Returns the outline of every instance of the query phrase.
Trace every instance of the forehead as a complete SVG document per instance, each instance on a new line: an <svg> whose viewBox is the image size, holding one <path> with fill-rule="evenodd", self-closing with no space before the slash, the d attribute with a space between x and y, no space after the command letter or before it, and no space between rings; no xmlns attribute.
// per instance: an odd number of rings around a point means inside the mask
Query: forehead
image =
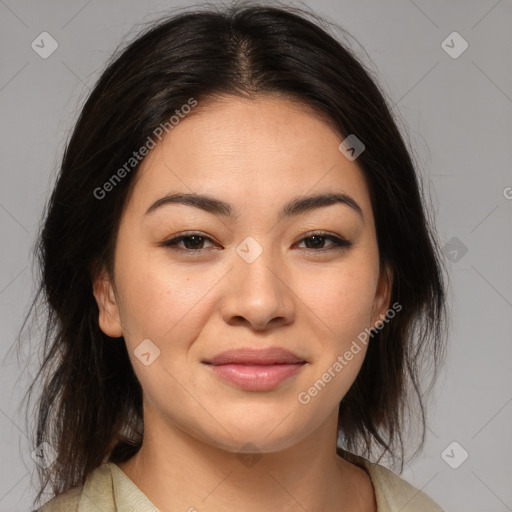
<svg viewBox="0 0 512 512"><path fill-rule="evenodd" d="M352 195L364 210L370 208L368 191L364 174L355 161L348 160L338 149L343 137L327 119L309 107L291 99L270 95L250 99L228 96L200 102L193 112L182 119L145 158L139 169L132 199L140 209L159 196L173 191L202 193L216 196L236 205L257 208L279 206L289 197L334 190Z"/></svg>

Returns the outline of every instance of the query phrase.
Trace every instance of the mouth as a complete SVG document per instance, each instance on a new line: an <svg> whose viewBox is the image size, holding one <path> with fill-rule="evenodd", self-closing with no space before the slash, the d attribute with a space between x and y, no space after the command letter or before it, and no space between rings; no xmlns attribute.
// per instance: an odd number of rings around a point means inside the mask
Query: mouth
<svg viewBox="0 0 512 512"><path fill-rule="evenodd" d="M207 365L215 375L237 387L247 391L269 391L276 388L282 383L297 374L308 361L285 349L276 347L268 349L241 349L224 352L210 359L203 361L203 364Z"/></svg>

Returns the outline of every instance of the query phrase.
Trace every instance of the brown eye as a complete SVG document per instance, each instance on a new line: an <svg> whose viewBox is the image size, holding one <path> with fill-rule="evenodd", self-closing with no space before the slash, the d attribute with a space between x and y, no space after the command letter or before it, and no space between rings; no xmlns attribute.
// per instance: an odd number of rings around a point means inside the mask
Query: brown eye
<svg viewBox="0 0 512 512"><path fill-rule="evenodd" d="M316 252L339 248L344 248L349 247L353 244L345 240L335 236L322 233L318 233L312 235L308 237L303 238L299 243L305 242L307 250L312 250ZM332 241L327 247L324 245L327 240Z"/></svg>
<svg viewBox="0 0 512 512"><path fill-rule="evenodd" d="M206 241L210 241L212 240L208 237L196 233L188 235L181 235L164 242L162 245L166 247L170 247L174 249L181 250L196 252L200 251L205 249L204 245ZM178 245L183 242L183 247Z"/></svg>

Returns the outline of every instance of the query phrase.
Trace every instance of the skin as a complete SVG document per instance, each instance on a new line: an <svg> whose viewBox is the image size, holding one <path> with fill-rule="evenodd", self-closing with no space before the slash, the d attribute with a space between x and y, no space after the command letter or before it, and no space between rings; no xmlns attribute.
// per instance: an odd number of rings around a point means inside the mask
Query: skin
<svg viewBox="0 0 512 512"><path fill-rule="evenodd" d="M366 352L366 345L306 406L298 401L298 394L309 389L365 329L376 325L389 308L391 281L379 262L374 219L367 185L357 161L350 161L337 149L343 138L323 117L305 106L284 97L264 95L249 100L228 96L201 103L144 158L122 217L116 246L114 278L103 272L93 280L101 330L113 337L124 336L133 367L144 391L144 442L138 454L119 466L160 511L167 512L193 510L212 512L238 510L261 512L270 510L305 511L375 512L375 493L366 471L335 455L338 405L357 376ZM277 346L289 349L307 361L299 373L267 392L244 391L216 376L201 361L226 350L248 346L262 348ZM340 202L277 221L278 210L294 197L335 191L347 194L361 206L364 220L350 207ZM208 194L231 204L238 216L228 219L188 205L170 204L144 215L154 201L171 192ZM146 367L133 352L147 338L160 349L160 355ZM250 264L235 251L248 235L262 247L262 253ZM180 242L177 250L160 244L189 230L209 238L202 242ZM324 231L352 242L351 248L336 248L328 238L311 244L311 232ZM243 460L245 450L258 453L250 464Z"/></svg>

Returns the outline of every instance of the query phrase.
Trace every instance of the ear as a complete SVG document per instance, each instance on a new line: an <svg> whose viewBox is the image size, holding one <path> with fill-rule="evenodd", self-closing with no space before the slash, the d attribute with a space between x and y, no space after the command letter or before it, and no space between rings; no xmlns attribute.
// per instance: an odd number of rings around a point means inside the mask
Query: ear
<svg viewBox="0 0 512 512"><path fill-rule="evenodd" d="M381 268L381 270L378 283L371 316L371 327L376 328L380 325L386 316L390 304L393 280L393 276L391 271L387 265Z"/></svg>
<svg viewBox="0 0 512 512"><path fill-rule="evenodd" d="M93 279L93 293L97 303L99 311L99 318L98 320L100 328L105 334L111 337L121 337L123 334L118 307L113 286L107 271L103 268L100 273Z"/></svg>

